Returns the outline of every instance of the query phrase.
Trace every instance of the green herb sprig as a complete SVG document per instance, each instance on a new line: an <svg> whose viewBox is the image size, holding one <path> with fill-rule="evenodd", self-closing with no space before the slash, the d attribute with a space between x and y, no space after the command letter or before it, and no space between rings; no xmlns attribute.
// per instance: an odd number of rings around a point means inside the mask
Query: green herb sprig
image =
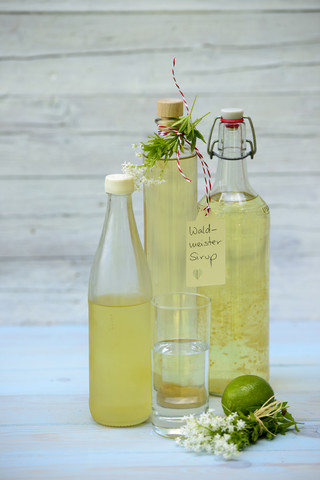
<svg viewBox="0 0 320 480"><path fill-rule="evenodd" d="M226 416L213 415L213 410L203 414L198 418L192 415L186 418L186 424L181 431L181 437L178 437L177 443L185 448L196 452L205 451L216 455L220 455L226 459L237 457L242 450L247 446L254 444L261 438L274 439L277 434L285 435L288 429L292 427L299 433L298 423L294 419L287 409L287 402L279 402L271 397L262 407L247 415L240 412L232 413Z"/></svg>
<svg viewBox="0 0 320 480"><path fill-rule="evenodd" d="M254 444L260 438L267 438L273 440L277 434L285 435L288 429L292 427L299 433L298 423L294 419L287 409L288 403L275 400L270 403L270 398L262 407L254 412L252 412L247 416L241 412L237 412L239 418L245 422L246 426L242 435L239 435L238 444L240 451L247 445Z"/></svg>
<svg viewBox="0 0 320 480"><path fill-rule="evenodd" d="M148 137L148 141L140 144L141 149L144 157L144 165L151 169L157 161L161 159L167 162L169 158L177 154L179 147L179 135L181 143L180 151L184 153L185 139L190 142L191 150L192 152L195 148L198 139L206 143L204 137L196 127L202 119L210 113L210 112L192 122L191 115L195 104L196 96L189 114L181 117L167 128L169 132L166 136L162 136L156 133ZM178 131L169 130L171 129L177 130Z"/></svg>

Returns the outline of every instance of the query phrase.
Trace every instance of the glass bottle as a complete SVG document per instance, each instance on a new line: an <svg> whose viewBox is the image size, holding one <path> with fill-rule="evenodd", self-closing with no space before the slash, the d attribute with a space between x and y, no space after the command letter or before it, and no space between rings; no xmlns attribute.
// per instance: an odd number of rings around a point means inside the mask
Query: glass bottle
<svg viewBox="0 0 320 480"><path fill-rule="evenodd" d="M246 131L242 109L224 109L221 113L219 128L219 140L214 142L209 154L218 156L218 164L211 196L211 206L212 215L225 218L226 258L226 280L224 285L208 286L199 288L199 292L210 297L212 301L210 352L209 387L210 393L220 395L231 379L243 374L256 374L268 380L269 374L269 231L270 220L269 209L265 202L252 188L247 178L246 157L255 153L255 137L251 119L247 117L252 128L254 143L246 140ZM202 198L199 208L204 208L206 199ZM251 144L251 151L247 153L246 146ZM218 154L214 150L214 146L218 142Z"/></svg>
<svg viewBox="0 0 320 480"><path fill-rule="evenodd" d="M154 175L165 182L158 184L144 185L144 245L150 269L154 294L158 294L170 292L195 291L195 289L186 286L186 252L185 248L186 222L194 220L197 214L197 159L195 153L191 152L189 146L185 144L180 156L180 163L182 171L192 181L189 182L182 176L177 167L177 156L172 157L166 163L163 159L156 163ZM183 115L183 100L165 99L157 101L157 114L161 117L155 120L158 125L170 126Z"/></svg>
<svg viewBox="0 0 320 480"><path fill-rule="evenodd" d="M122 174L105 176L105 189L108 196L106 215L100 241L94 258L89 281L89 405L93 419L102 425L115 426L126 426L138 424L146 420L151 412L151 332L150 314L151 282L146 258L139 237L132 207L132 193L134 189L133 177Z"/></svg>

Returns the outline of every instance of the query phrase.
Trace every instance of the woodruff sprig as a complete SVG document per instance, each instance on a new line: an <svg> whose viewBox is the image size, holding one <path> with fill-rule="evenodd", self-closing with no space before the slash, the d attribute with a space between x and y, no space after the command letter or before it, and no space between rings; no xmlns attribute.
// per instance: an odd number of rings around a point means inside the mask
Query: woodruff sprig
<svg viewBox="0 0 320 480"><path fill-rule="evenodd" d="M151 168L155 165L158 160L162 159L166 163L168 159L177 154L179 149L183 153L186 140L189 144L192 152L195 148L198 139L206 143L204 137L196 127L203 118L209 114L209 112L193 122L191 116L196 99L196 96L189 114L188 114L179 118L179 119L169 126L159 127L159 131L148 137L149 139L147 142L139 144L143 154L144 160L144 166Z"/></svg>
<svg viewBox="0 0 320 480"><path fill-rule="evenodd" d="M175 84L182 98L187 110L187 115L181 117L172 124L168 125L158 126L158 132L151 136L147 142L133 145L135 149L138 145L142 150L136 154L139 157L144 156L143 164L139 166L126 163L122 165L122 170L126 173L134 175L136 188L139 189L143 185L162 183L164 180L165 167L169 158L176 156L177 166L179 172L186 181L190 182L193 181L185 175L180 164L180 154L184 152L186 143L196 155L201 163L204 175L206 195L206 205L205 210L207 216L210 211L211 174L208 166L202 155L199 151L196 145L198 139L206 143L200 131L196 128L199 123L207 114L193 121L191 116L196 99L195 97L191 110L175 78L175 67L176 59L173 57L172 68L172 76ZM162 162L157 161L162 160Z"/></svg>
<svg viewBox="0 0 320 480"><path fill-rule="evenodd" d="M298 433L298 424L287 410L287 402L279 402L271 398L260 408L246 416L241 412L232 413L226 416L214 415L212 410L203 414L198 418L192 415L186 418L186 424L181 431L181 437L177 438L177 443L185 448L196 452L205 451L216 455L220 455L226 459L230 459L238 456L245 447L254 444L261 438L266 438L272 440L278 434L285 435L288 429L293 426Z"/></svg>

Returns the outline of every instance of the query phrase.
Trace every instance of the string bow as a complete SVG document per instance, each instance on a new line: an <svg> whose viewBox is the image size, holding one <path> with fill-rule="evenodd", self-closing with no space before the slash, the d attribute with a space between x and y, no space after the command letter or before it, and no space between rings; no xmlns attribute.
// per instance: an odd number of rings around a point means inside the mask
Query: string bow
<svg viewBox="0 0 320 480"><path fill-rule="evenodd" d="M181 148L182 140L191 147L191 142L187 139L185 135L177 129L172 127L159 124L158 127L158 135L164 137L173 133L178 136L177 161L177 166L180 173L186 181L191 182L191 181L183 172L180 164L180 160ZM206 201L206 206L204 209L206 212L206 217L210 210L210 203L211 199L210 195L211 189L211 176L209 168L201 153L199 151L197 147L194 147L194 150L201 163L205 181ZM175 66L176 58L173 58L172 69L172 74L174 82L181 96L186 108L187 114L189 116L190 110L188 104L182 91L176 80L175 73Z"/></svg>

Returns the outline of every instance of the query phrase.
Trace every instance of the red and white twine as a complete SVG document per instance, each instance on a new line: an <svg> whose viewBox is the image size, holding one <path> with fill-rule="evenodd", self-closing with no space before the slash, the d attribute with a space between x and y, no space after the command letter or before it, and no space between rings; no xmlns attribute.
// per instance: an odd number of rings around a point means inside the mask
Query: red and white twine
<svg viewBox="0 0 320 480"><path fill-rule="evenodd" d="M183 93L178 84L175 77L175 69L174 71L176 59L174 56L172 64L172 74L174 82L178 90L182 97L184 103L186 107L187 114L189 114L190 110L186 100Z"/></svg>
<svg viewBox="0 0 320 480"><path fill-rule="evenodd" d="M168 135L173 132L178 136L177 162L177 166L180 173L186 181L191 182L191 181L183 172L180 163L181 142L182 138L190 147L192 143L188 141L184 134L183 134L176 129L163 125L158 125L158 135L163 137ZM206 210L206 215L208 215L210 208L210 203L211 199L210 195L211 189L211 176L209 168L207 164L199 150L195 146L194 150L201 163L204 175L205 182L206 200L206 207L203 209ZM175 63L177 59L173 58L172 69L172 74L174 82L182 98L186 108L187 114L189 114L190 110L184 95L177 82L175 76Z"/></svg>

